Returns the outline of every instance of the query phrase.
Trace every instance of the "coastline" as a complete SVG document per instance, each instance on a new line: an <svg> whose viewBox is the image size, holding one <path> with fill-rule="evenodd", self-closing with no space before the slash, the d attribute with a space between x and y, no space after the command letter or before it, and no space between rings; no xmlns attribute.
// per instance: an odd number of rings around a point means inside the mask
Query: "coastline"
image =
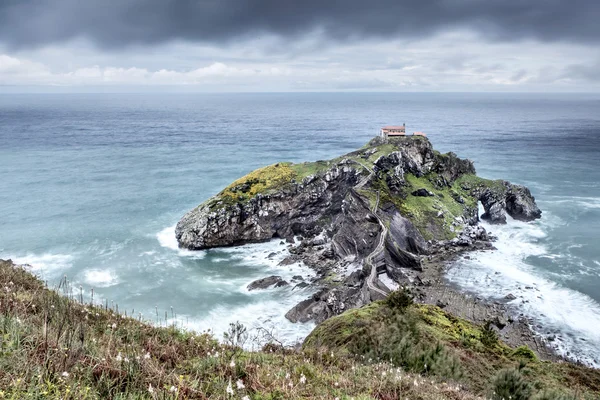
<svg viewBox="0 0 600 400"><path fill-rule="evenodd" d="M490 301L455 286L446 276L448 265L458 260L457 255L470 250L493 249L493 239L479 221L485 220L492 224L505 224L511 219L527 222L539 219L542 214L528 188L502 180L490 180L478 177L472 161L460 158L453 153L442 154L434 149L427 138L406 136L394 138L376 137L360 149L331 160L300 164L280 163L260 168L235 181L220 192L184 215L176 226L175 235L180 249L199 250L279 239L287 240L290 255L280 262L281 266L301 261L318 275L310 282L314 293L288 311L285 316L291 322L314 322L318 324L334 316L384 298L398 286L412 288L417 301L444 309L457 317L467 319L481 326L490 322L502 338L512 346L529 345L544 359L558 359L558 353L549 348L534 332L524 315L517 315L500 301Z"/></svg>
<svg viewBox="0 0 600 400"><path fill-rule="evenodd" d="M396 282L399 286L408 288L413 294L417 303L436 306L455 316L469 321L481 326L489 320L501 339L510 346L514 348L525 345L532 349L542 360L555 361L561 360L570 362L574 361L564 357L541 340L541 335L535 332L531 327L527 316L520 316L504 302L490 300L465 290L453 283L447 278L446 273L459 259L477 251L495 251L492 241L477 240L468 246L452 246L447 243L440 243L436 245L439 250L433 254L422 256L421 261L422 271L406 268L401 269L406 278ZM314 257L300 257L292 255L282 262L303 260L314 269L318 276L312 279L311 284L316 292L328 290L337 287L343 278L331 279L331 269L314 266ZM293 248L302 247L300 243L289 247L292 253L297 253ZM351 276L353 263L349 263L350 271L347 277ZM346 271L336 271L341 274Z"/></svg>
<svg viewBox="0 0 600 400"><path fill-rule="evenodd" d="M439 254L424 262L424 272L420 275L421 283L415 287L419 300L425 304L436 305L458 317L464 318L479 325L483 324L490 320L498 332L499 337L506 343L515 348L522 345L526 345L535 352L541 359L554 361L565 360L557 351L543 342L540 335L532 329L526 316L519 316L514 309L503 302L486 299L476 293L472 293L451 282L446 275L448 270L462 257L469 257L469 253L483 249L475 248L451 254ZM492 247L484 251L495 251ZM429 283L424 285L423 281Z"/></svg>

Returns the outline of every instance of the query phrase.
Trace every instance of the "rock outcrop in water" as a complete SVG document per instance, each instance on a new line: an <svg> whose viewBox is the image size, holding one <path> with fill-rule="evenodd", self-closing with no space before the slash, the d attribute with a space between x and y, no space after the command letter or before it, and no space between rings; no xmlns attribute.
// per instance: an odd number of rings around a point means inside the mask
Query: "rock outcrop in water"
<svg viewBox="0 0 600 400"><path fill-rule="evenodd" d="M292 258L283 262L303 261L318 271L320 278L314 283L322 289L289 311L287 318L293 321L320 320L384 296L390 290L378 278L382 273L397 283L406 280L408 270L421 270L421 257L454 246L468 247L479 241L487 241L487 233L479 225L478 202L482 202L485 212L481 217L493 223L506 223L506 214L518 220L529 221L540 217L541 213L528 189L505 181L491 181L477 177L472 161L460 159L453 153L441 154L433 149L430 142L424 137L402 137L390 139L375 138L363 148L333 160L299 164L280 163L259 169L238 180L184 216L176 226L176 236L180 247L195 250L265 241L278 237L294 243L294 238L301 237L300 244L291 248Z"/></svg>

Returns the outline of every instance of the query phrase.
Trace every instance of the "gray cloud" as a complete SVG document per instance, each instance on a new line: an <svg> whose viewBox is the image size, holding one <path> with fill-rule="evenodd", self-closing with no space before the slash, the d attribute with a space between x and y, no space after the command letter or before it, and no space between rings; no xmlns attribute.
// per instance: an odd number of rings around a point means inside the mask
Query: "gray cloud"
<svg viewBox="0 0 600 400"><path fill-rule="evenodd" d="M87 38L101 48L120 48L140 44L153 44L175 40L218 44L263 34L272 34L287 38L299 38L312 31L322 32L326 39L342 41L370 38L422 38L441 31L464 28L474 30L487 40L508 41L527 39L595 44L600 41L600 1L594 0L327 0L67 0L0 0L0 42L13 49L32 48L78 38Z"/></svg>
<svg viewBox="0 0 600 400"><path fill-rule="evenodd" d="M571 65L567 67L565 72L564 77L567 78L579 80L586 82L600 82L600 59L596 62L591 64L577 64Z"/></svg>

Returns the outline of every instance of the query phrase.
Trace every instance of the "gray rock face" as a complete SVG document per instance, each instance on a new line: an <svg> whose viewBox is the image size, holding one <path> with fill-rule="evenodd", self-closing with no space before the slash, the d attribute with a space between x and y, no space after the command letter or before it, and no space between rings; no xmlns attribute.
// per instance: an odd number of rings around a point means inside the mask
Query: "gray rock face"
<svg viewBox="0 0 600 400"><path fill-rule="evenodd" d="M260 289L266 289L272 286L277 287L289 286L289 283L283 280L281 276L270 276L260 279L256 280L250 283L246 288L250 291Z"/></svg>
<svg viewBox="0 0 600 400"><path fill-rule="evenodd" d="M296 235L310 235L319 220L326 216L335 216L341 212L342 203L349 189L356 184L360 171L348 166L334 166L323 176L311 176L279 192L266 195L259 194L245 203L240 203L211 210L210 203L205 203L185 215L176 226L176 237L181 247L194 250L264 241L275 237L290 238Z"/></svg>
<svg viewBox="0 0 600 400"><path fill-rule="evenodd" d="M340 314L348 309L360 307L370 302L369 298L365 293L365 291L355 287L340 287L331 289L323 289L309 298L301 302L286 313L285 317L292 322L303 322L313 321L319 323L332 316Z"/></svg>
<svg viewBox="0 0 600 400"><path fill-rule="evenodd" d="M535 203L535 199L526 187L512 184L504 180L502 187L487 188L479 193L479 201L481 201L485 211L481 218L496 224L506 224L506 212L513 218L522 221L531 221L540 218L542 213Z"/></svg>
<svg viewBox="0 0 600 400"><path fill-rule="evenodd" d="M514 219L525 221L529 221L541 218L542 212L535 203L535 199L531 194L528 188L518 185L510 185L510 186L505 199L507 213Z"/></svg>

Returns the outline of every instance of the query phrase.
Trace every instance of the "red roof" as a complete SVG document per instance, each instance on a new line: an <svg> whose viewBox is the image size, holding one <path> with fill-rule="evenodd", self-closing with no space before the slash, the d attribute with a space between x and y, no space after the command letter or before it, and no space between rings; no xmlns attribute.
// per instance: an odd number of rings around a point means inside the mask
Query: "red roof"
<svg viewBox="0 0 600 400"><path fill-rule="evenodd" d="M381 128L385 130L404 130L405 128L405 126L385 126Z"/></svg>

